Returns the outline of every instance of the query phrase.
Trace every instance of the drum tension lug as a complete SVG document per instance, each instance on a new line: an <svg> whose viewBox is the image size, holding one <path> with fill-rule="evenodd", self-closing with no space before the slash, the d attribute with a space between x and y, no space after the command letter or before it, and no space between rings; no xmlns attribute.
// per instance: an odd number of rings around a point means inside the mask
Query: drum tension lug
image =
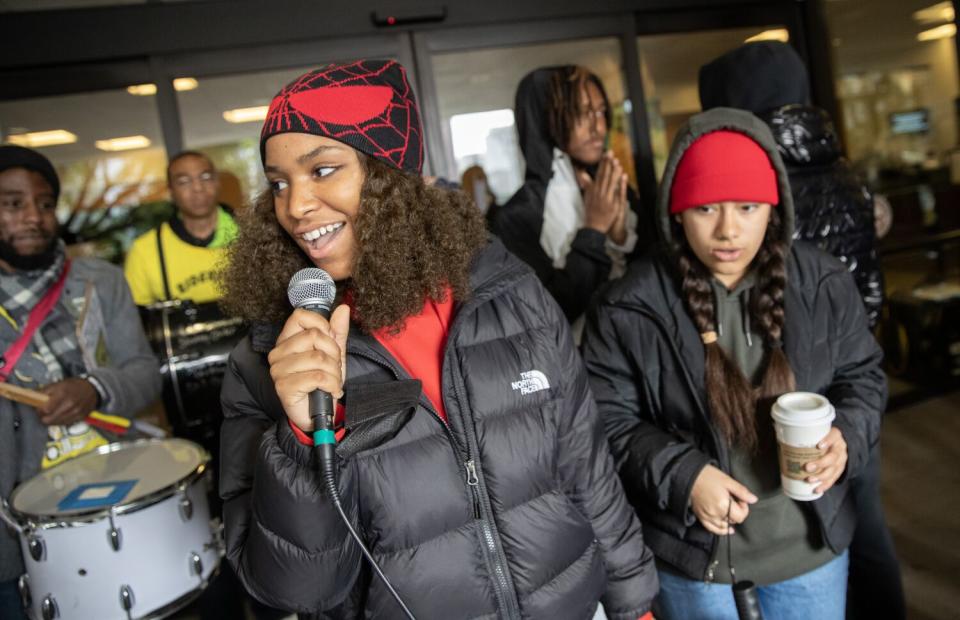
<svg viewBox="0 0 960 620"><path fill-rule="evenodd" d="M30 555L34 561L39 562L45 559L45 546L42 540L43 539L31 533L28 537L28 547Z"/></svg>
<svg viewBox="0 0 960 620"><path fill-rule="evenodd" d="M191 552L191 556L190 559L191 563L191 567L194 573L203 580L203 565L201 557L195 552Z"/></svg>
<svg viewBox="0 0 960 620"><path fill-rule="evenodd" d="M28 574L22 574L18 581L18 589L22 604L25 609L28 609L32 607L32 595L30 590Z"/></svg>
<svg viewBox="0 0 960 620"><path fill-rule="evenodd" d="M115 527L113 512L109 516L110 527L107 533L108 535L108 541L112 549L117 552L121 549L122 541L121 530Z"/></svg>
<svg viewBox="0 0 960 620"><path fill-rule="evenodd" d="M129 585L122 585L120 589L120 602L121 606L125 611L129 620L131 617L131 610L135 603L135 599L134 594Z"/></svg>
<svg viewBox="0 0 960 620"><path fill-rule="evenodd" d="M181 498L179 504L180 513L183 520L188 521L192 519L193 511L193 503L186 495L186 488L181 488Z"/></svg>
<svg viewBox="0 0 960 620"><path fill-rule="evenodd" d="M52 620L55 618L59 617L59 610L56 601L49 593L43 600L41 604L41 613L43 620Z"/></svg>

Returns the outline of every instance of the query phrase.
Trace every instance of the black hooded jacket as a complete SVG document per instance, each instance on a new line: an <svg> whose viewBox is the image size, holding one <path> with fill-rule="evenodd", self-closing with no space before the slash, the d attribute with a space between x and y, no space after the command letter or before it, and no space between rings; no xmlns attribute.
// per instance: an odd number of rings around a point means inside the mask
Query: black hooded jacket
<svg viewBox="0 0 960 620"><path fill-rule="evenodd" d="M883 278L877 253L873 197L842 155L836 131L828 115L821 109L804 105L788 105L759 115L770 127L789 174L796 213L796 227L794 238L810 242L840 259L852 274L862 297L871 327L877 323L883 302Z"/></svg>
<svg viewBox="0 0 960 620"><path fill-rule="evenodd" d="M718 58L701 68L699 78L700 101L704 110L719 107L741 108L752 112L769 124L789 174L796 212L795 238L813 243L841 260L853 275L866 308L870 326L876 325L883 301L883 280L877 253L872 195L843 157L840 142L832 121L825 111L809 105L807 69L791 45L768 41L744 45Z"/></svg>
<svg viewBox="0 0 960 620"><path fill-rule="evenodd" d="M612 619L634 620L648 610L658 587L651 553L643 544L640 526L623 493L567 321L531 272L494 241L477 257L471 275L472 297L456 306L444 353L442 389L447 422L442 421L414 381L375 339L352 326L349 337L345 402L347 435L339 444L341 492L345 508L391 582L418 618L492 618L590 619L600 599ZM221 493L223 497L228 559L251 594L273 607L345 618L397 618L401 613L382 584L371 572L324 493L309 449L294 437L274 389L266 359L279 331L259 327L232 352L222 391L223 408Z"/></svg>
<svg viewBox="0 0 960 620"><path fill-rule="evenodd" d="M657 556L693 579L712 579L711 563L719 539L700 525L689 506L691 487L702 469L710 463L729 473L729 450L711 424L704 378L704 351L700 336L683 302L672 256L657 256L635 261L625 277L606 288L588 315L583 344L584 359L624 486L643 523L645 540ZM840 429L849 449L845 475L821 498L812 502L823 539L836 554L844 550L852 539L855 515L852 495L848 492L849 480L859 474L879 437L880 415L885 406L886 384L880 365L882 354L871 334L855 287L843 264L814 247L795 242L788 256L783 346L796 378L797 389L825 394L837 410L834 425ZM746 133L764 148L777 170L785 234L789 238L793 217L787 177L768 128L758 119L743 111L719 108L695 117L677 136L667 164L658 200L661 234L670 239L669 194L680 156L697 137L722 128Z"/></svg>
<svg viewBox="0 0 960 620"><path fill-rule="evenodd" d="M520 83L516 95L514 112L520 147L526 162L525 181L519 190L493 214L490 223L491 229L511 252L532 267L543 284L556 300L569 320L574 320L585 312L594 291L609 278L612 265L605 248L606 235L584 226L576 233L562 269L555 268L552 260L540 244L546 190L552 176L553 150L556 145L550 134L548 107L551 75L560 67L549 67L530 72ZM655 238L651 208L644 214L634 193L629 191L630 207L638 216L638 239L635 253L643 252Z"/></svg>

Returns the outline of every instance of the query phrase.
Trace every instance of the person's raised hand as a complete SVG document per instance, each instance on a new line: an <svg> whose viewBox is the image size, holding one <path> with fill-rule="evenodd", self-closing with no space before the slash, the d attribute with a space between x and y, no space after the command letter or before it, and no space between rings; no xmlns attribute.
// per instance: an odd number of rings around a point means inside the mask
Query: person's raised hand
<svg viewBox="0 0 960 620"><path fill-rule="evenodd" d="M585 171L579 171L578 176L578 181L582 190L585 210L585 226L607 235L619 215L620 208L619 197L620 176L622 172L619 162L614 158L611 151L607 151L602 157L597 169L596 178L591 179Z"/></svg>
<svg viewBox="0 0 960 620"><path fill-rule="evenodd" d="M627 198L628 177L625 172L621 172L621 176L618 199L618 215L613 224L608 234L612 242L621 246L626 242L627 236L627 214L630 208Z"/></svg>
<svg viewBox="0 0 960 620"><path fill-rule="evenodd" d="M268 355L271 376L278 396L288 418L305 433L313 430L313 423L309 415L309 394L317 389L330 393L335 403L342 396L346 373L346 345L349 328L350 308L342 304L334 310L329 321L317 313L302 309L296 309L284 325L275 347Z"/></svg>

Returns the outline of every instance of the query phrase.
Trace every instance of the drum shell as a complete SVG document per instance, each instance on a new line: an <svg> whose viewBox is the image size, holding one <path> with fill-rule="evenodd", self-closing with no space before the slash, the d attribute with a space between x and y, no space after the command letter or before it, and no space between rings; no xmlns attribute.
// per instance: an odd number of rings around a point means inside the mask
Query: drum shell
<svg viewBox="0 0 960 620"><path fill-rule="evenodd" d="M119 550L114 550L110 541L111 520L106 516L90 521L68 521L40 526L31 533L42 541L44 553L40 562L31 557L27 536L21 536L21 545L32 599L31 616L41 619L41 605L44 597L51 596L55 600L61 619L128 618L121 604L121 586L128 586L133 594L132 618L147 617L165 608L174 608L186 603L201 592L217 567L221 557L220 545L210 519L204 481L200 477L181 490L170 489L170 494L155 503L113 516L113 525L120 533ZM190 519L186 518L180 506L184 498L192 504ZM195 553L201 559L201 574L195 571L193 557Z"/></svg>

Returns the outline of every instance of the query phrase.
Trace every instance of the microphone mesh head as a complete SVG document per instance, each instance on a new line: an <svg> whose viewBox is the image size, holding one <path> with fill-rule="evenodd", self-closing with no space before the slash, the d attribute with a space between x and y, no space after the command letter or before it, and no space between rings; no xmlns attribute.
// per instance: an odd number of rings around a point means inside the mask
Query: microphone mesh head
<svg viewBox="0 0 960 620"><path fill-rule="evenodd" d="M291 279L288 285L288 299L293 307L298 308L313 305L318 305L328 309L333 305L336 293L336 284L326 271L318 268L304 268L297 272Z"/></svg>

